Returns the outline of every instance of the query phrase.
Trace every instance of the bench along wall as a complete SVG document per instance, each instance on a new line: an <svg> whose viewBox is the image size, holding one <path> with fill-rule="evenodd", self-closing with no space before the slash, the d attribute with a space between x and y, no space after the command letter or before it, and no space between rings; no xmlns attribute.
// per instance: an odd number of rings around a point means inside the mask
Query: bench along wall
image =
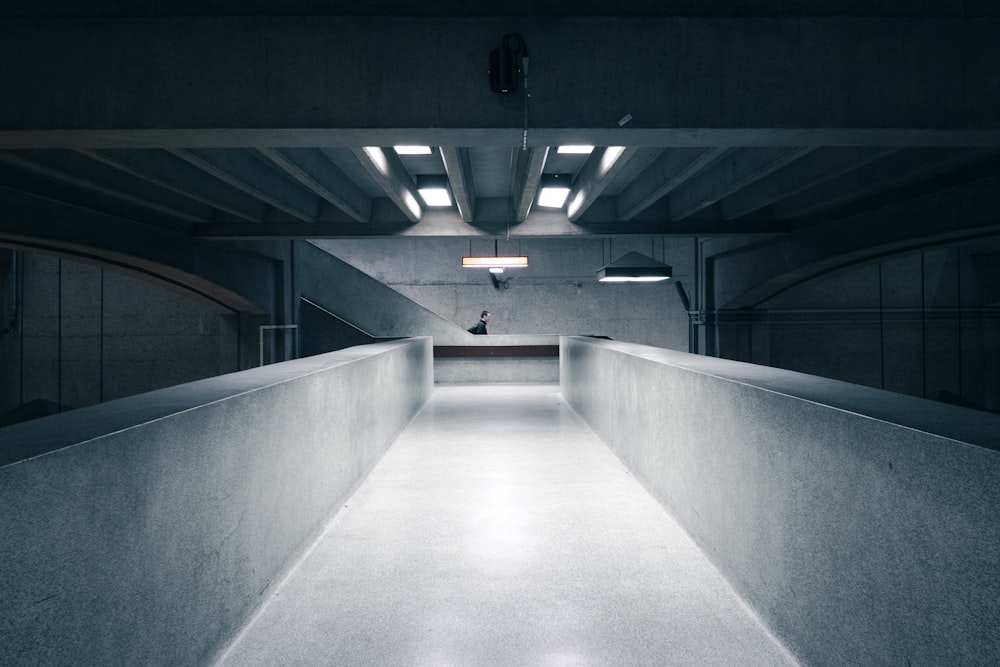
<svg viewBox="0 0 1000 667"><path fill-rule="evenodd" d="M561 389L567 401L677 519L775 633L806 665L877 664L994 664L1000 646L1000 416L798 373L625 343L564 336L560 343Z"/></svg>
<svg viewBox="0 0 1000 667"><path fill-rule="evenodd" d="M434 390L431 339L419 338L354 348L181 385L0 429L0 601L0 664L198 665L210 663L363 479Z"/></svg>

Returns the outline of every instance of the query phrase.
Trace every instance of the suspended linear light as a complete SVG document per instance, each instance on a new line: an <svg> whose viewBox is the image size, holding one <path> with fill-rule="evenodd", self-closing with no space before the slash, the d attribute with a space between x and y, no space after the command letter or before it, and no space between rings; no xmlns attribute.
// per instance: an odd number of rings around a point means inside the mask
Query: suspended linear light
<svg viewBox="0 0 1000 667"><path fill-rule="evenodd" d="M503 273L504 268L522 268L528 265L528 256L499 256L497 251L498 247L498 240L494 239L494 256L462 256L462 266L465 268L487 268L495 282L496 281L495 274ZM471 239L470 241L470 253L471 251Z"/></svg>
<svg viewBox="0 0 1000 667"><path fill-rule="evenodd" d="M462 266L466 268L485 268L489 269L498 268L513 268L526 267L528 264L528 256L462 256Z"/></svg>
<svg viewBox="0 0 1000 667"><path fill-rule="evenodd" d="M672 277L672 267L636 252L630 252L613 262L601 268L597 273L598 281L603 282L660 282Z"/></svg>

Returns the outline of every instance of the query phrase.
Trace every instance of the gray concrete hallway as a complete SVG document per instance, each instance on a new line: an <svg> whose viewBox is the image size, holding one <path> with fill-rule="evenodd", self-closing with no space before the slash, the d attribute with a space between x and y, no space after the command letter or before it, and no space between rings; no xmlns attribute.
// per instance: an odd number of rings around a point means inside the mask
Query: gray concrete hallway
<svg viewBox="0 0 1000 667"><path fill-rule="evenodd" d="M604 665L787 665L796 663L762 626L686 534L564 402L556 385L437 386L432 397L317 541L221 658L221 665L591 666Z"/></svg>

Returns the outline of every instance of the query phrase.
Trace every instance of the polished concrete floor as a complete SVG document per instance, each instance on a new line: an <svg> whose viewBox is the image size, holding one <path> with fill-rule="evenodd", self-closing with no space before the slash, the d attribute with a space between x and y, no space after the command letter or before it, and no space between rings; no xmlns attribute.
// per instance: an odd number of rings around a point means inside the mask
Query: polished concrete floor
<svg viewBox="0 0 1000 667"><path fill-rule="evenodd" d="M736 666L796 664L755 618L690 539L565 403L555 385L438 386L430 402L406 429L365 482L221 660L223 665L534 666L660 665Z"/></svg>

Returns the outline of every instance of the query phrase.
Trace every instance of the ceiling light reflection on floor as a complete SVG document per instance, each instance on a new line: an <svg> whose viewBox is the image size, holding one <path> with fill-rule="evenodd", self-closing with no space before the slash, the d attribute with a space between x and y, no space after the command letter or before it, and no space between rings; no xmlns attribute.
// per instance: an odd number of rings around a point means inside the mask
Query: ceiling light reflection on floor
<svg viewBox="0 0 1000 667"><path fill-rule="evenodd" d="M528 556L531 546L529 538L532 533L530 518L525 506L518 501L508 484L501 482L487 488L481 502L472 508L474 522L478 525L475 535L477 541L476 548L485 559L497 561L522 560Z"/></svg>

